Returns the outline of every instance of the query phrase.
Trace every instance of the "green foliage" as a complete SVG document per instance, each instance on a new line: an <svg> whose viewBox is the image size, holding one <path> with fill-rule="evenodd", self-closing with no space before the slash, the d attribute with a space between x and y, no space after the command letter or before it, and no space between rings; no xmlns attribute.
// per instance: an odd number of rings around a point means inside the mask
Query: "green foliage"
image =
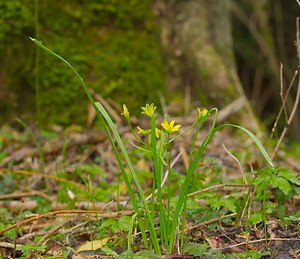
<svg viewBox="0 0 300 259"><path fill-rule="evenodd" d="M272 168L268 167L262 169L258 171L256 176L253 181L253 184L257 187L256 194L256 198L261 198L264 194L265 191L267 187L271 187L276 188L283 192L283 194L287 196L289 194L293 191L294 191L293 184L298 186L300 185L300 181L297 177L296 173L290 171L290 170L283 168Z"/></svg>
<svg viewBox="0 0 300 259"><path fill-rule="evenodd" d="M182 253L186 253L195 256L201 256L205 253L208 248L208 245L201 244L195 243L188 243L184 244L182 249Z"/></svg>
<svg viewBox="0 0 300 259"><path fill-rule="evenodd" d="M107 231L111 231L115 234L119 232L119 231L123 231L128 232L129 230L131 217L127 216L123 216L118 219L108 219L104 221L101 225L99 229L99 231L103 233Z"/></svg>
<svg viewBox="0 0 300 259"><path fill-rule="evenodd" d="M221 196L219 197L215 195L212 195L209 199L208 197L207 204L209 205L215 210L220 210L221 208L225 208L232 212L236 212L236 200L232 197L226 197L226 198Z"/></svg>
<svg viewBox="0 0 300 259"><path fill-rule="evenodd" d="M18 247L17 250L20 250L22 252L23 258L24 258L29 255L35 253L40 253L45 251L46 247L46 245L42 244L40 245L28 243L29 244L25 244Z"/></svg>
<svg viewBox="0 0 300 259"><path fill-rule="evenodd" d="M264 256L269 256L271 254L270 251L266 251L259 253L261 252L253 251L246 251L248 252L236 253L232 254L236 256L236 258L245 259L251 258L254 259L258 259L266 257Z"/></svg>
<svg viewBox="0 0 300 259"><path fill-rule="evenodd" d="M125 102L130 104L130 108L135 109L147 100L158 100L157 91L161 91L164 87L164 79L156 24L151 9L151 2L131 0L125 2L112 0L106 1L65 1L54 2L50 0L39 1L39 26L41 39L47 39L47 45L66 56L71 57L71 61L88 82L90 86L103 97L109 97L119 103ZM8 99L0 105L13 115L19 109L28 116L26 117L19 113L17 115L29 120L28 114L34 112L34 83L35 71L32 69L35 55L35 48L29 45L28 36L34 36L34 6L31 0L12 0L3 2L0 6L0 18L3 25L0 29L0 52L7 83L11 93ZM87 106L78 82L73 76L72 72L65 69L63 64L56 64L55 59L48 59L41 53L39 66L40 80L40 104L43 108L41 114L41 123L46 126L55 123L66 125L73 123L86 123L86 110L81 108ZM0 119L6 119L2 115Z"/></svg>
<svg viewBox="0 0 300 259"><path fill-rule="evenodd" d="M143 250L136 253L131 252L133 251L126 251L121 254L120 255L115 258L117 259L151 259L149 258L157 259L162 258L154 253L154 252L146 250Z"/></svg>

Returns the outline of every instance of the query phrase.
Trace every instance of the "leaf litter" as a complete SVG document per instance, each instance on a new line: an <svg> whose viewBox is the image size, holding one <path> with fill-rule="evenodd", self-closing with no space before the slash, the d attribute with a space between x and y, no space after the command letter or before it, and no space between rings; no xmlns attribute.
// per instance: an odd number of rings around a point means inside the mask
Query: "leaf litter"
<svg viewBox="0 0 300 259"><path fill-rule="evenodd" d="M134 239L134 251L142 254L131 253L131 257L126 257L127 234L129 230L120 222L133 214L129 202L125 185L119 179L119 169L108 140L101 130L83 130L71 127L65 130L56 129L50 134L40 137L40 151L25 133L11 128L2 128L0 135L1 144L0 155L0 175L1 179L0 204L0 255L4 258L46 258L50 256L54 258L136 258L155 258L154 255L143 255L143 246L138 232L133 233ZM251 142L238 135L231 129L224 129L216 134L206 151L190 189L190 198L187 205L188 223L185 229L186 242L181 254L163 256L168 258L300 258L300 223L299 207L300 203L299 188L288 197L283 197L282 192L273 189L268 192L265 225L260 211L260 205L253 199L256 189L242 181L243 177L251 178L258 169L264 166L262 158L257 153ZM128 128L119 122L118 126L141 177L144 190L150 194L151 172L152 165L147 162L147 155L136 152L132 146L133 137ZM188 149L191 142L191 134L177 139L171 153L173 160L180 154L172 168L179 179L183 177L186 170ZM287 160L285 151L280 151L277 163L298 172L299 180L299 162L296 157L291 156ZM190 118L176 118L184 129ZM244 207L238 202L246 197L253 203ZM86 245L92 245L94 241L98 249L90 248L84 251L80 249ZM43 156L43 168L39 156L41 150ZM147 126L144 121L139 121L139 125ZM200 136L205 136L206 132L204 128ZM132 118L134 125L138 119ZM174 186L174 191L181 186Z"/></svg>

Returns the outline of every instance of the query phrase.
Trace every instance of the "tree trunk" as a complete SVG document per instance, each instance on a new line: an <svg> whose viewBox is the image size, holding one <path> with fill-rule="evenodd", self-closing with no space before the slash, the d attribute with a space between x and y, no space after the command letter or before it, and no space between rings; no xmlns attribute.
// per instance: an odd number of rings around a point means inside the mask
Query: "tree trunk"
<svg viewBox="0 0 300 259"><path fill-rule="evenodd" d="M167 1L156 1L154 7L159 19L161 26L161 39L167 53L168 81L167 83L170 90L177 90L191 87L192 95L196 97L200 101L202 106L214 106L220 109L225 107L234 101L239 98L243 98L243 102L235 117L239 119L239 123L255 131L259 131L259 126L250 106L237 75L235 61L233 51L230 15L230 9L231 1L227 0L213 0L209 1L201 0L186 0L178 1L171 0Z"/></svg>

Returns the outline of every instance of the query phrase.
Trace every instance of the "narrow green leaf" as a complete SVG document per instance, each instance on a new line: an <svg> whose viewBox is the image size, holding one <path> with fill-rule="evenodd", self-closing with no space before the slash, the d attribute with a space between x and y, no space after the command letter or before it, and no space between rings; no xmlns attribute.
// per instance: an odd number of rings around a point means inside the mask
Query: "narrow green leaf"
<svg viewBox="0 0 300 259"><path fill-rule="evenodd" d="M271 167L274 167L272 160L263 146L260 141L252 132L245 128L241 126L233 124L223 124L215 128L216 132L217 131L227 126L232 127L239 129L248 135L257 146L263 156L267 162Z"/></svg>

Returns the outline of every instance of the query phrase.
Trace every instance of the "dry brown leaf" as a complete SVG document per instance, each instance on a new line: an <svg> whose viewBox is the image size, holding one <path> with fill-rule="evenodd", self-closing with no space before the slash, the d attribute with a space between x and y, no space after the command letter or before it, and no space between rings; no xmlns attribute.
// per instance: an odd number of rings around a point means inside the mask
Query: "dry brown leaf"
<svg viewBox="0 0 300 259"><path fill-rule="evenodd" d="M76 251L77 253L81 251L87 251L96 250L101 248L106 245L110 238L103 238L105 239L97 240L90 241L80 246Z"/></svg>

